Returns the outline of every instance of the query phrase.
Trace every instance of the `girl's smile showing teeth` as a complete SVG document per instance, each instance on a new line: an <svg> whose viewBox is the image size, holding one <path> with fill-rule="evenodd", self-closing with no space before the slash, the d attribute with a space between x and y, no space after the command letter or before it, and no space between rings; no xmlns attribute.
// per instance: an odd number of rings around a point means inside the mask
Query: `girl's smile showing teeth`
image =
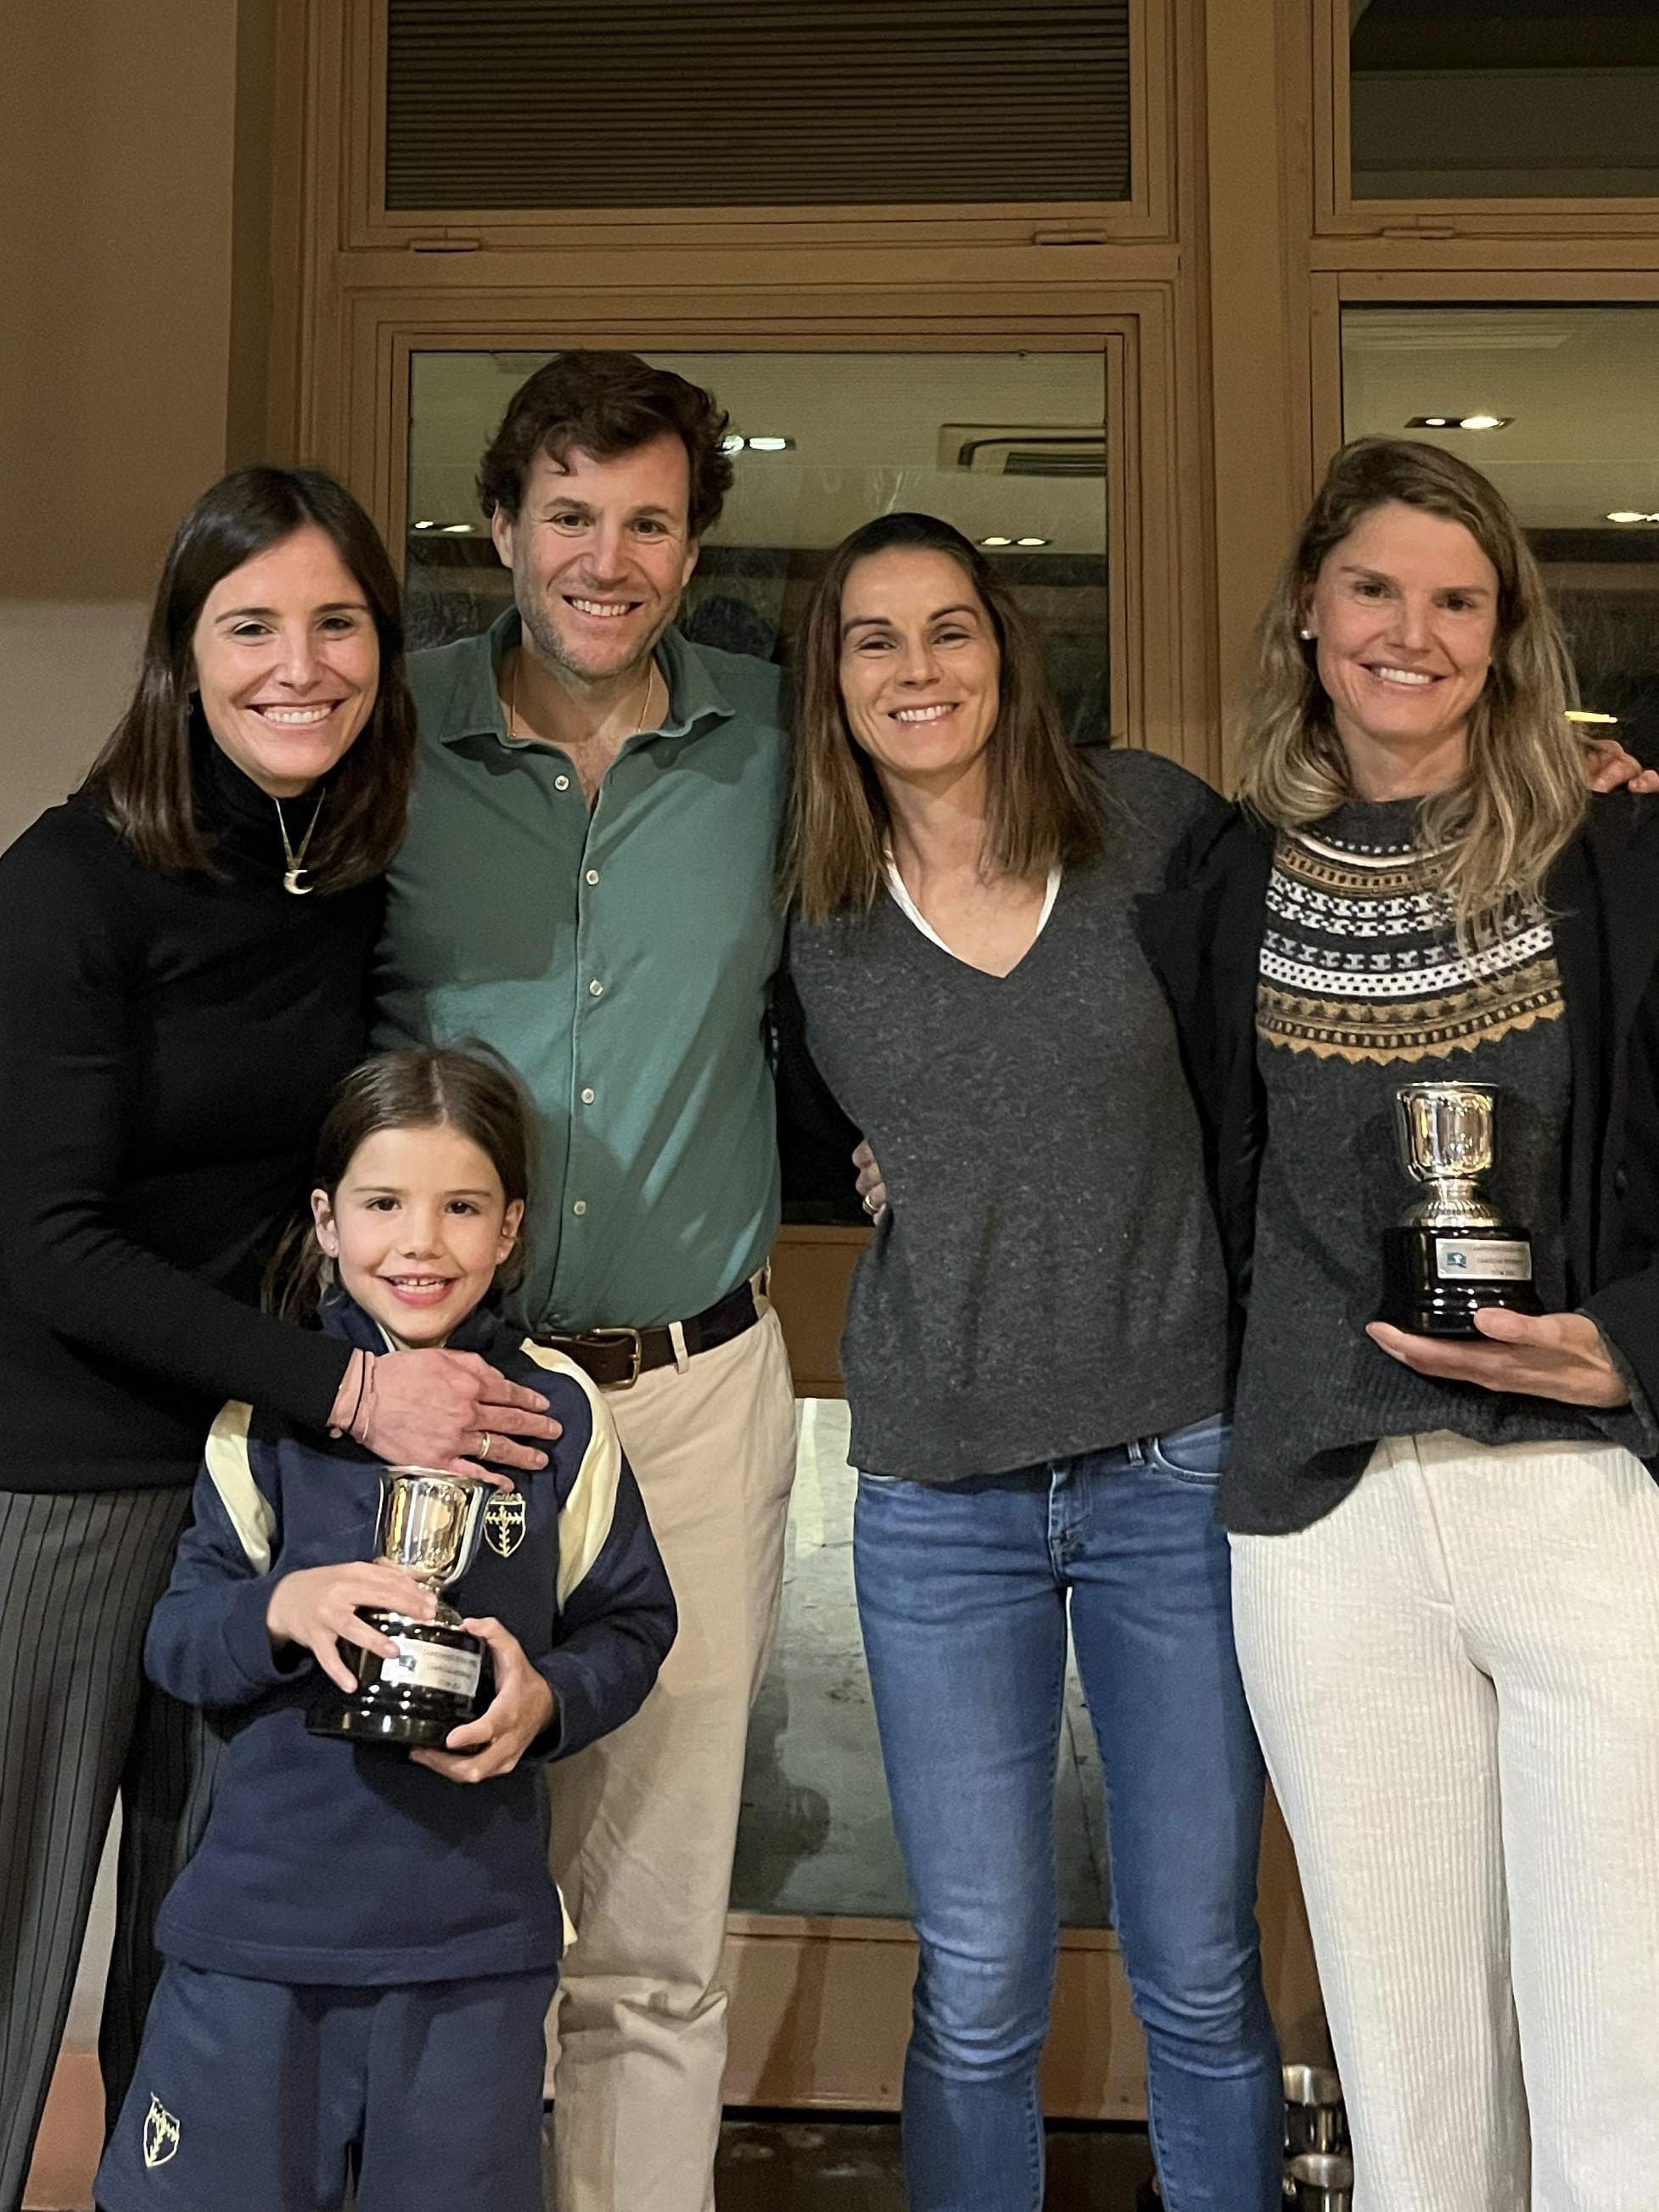
<svg viewBox="0 0 1659 2212"><path fill-rule="evenodd" d="M1368 665L1368 672L1375 679L1387 683L1411 686L1426 686L1440 680L1428 672L1412 671L1389 665Z"/></svg>
<svg viewBox="0 0 1659 2212"><path fill-rule="evenodd" d="M447 1296L451 1287L451 1279L445 1277L382 1276L381 1279L400 1300L415 1304L428 1304L440 1302Z"/></svg>
<svg viewBox="0 0 1659 2212"><path fill-rule="evenodd" d="M905 708L891 710L892 718L899 722L915 724L935 721L953 714L958 702L950 701L924 707Z"/></svg>

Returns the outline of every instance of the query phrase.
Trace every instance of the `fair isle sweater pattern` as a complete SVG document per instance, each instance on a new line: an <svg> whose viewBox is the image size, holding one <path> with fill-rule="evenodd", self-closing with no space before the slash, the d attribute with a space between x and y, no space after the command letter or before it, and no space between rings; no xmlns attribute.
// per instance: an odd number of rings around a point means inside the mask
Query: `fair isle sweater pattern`
<svg viewBox="0 0 1659 2212"><path fill-rule="evenodd" d="M1433 884L1433 858L1409 842L1365 844L1345 841L1326 827L1281 835L1276 846L1259 971L1256 1029L1262 1045L1352 1062L1409 1063L1439 1059L1563 1016L1564 1003L1551 927L1541 906L1516 903L1491 941L1470 951L1459 946L1449 900Z"/></svg>

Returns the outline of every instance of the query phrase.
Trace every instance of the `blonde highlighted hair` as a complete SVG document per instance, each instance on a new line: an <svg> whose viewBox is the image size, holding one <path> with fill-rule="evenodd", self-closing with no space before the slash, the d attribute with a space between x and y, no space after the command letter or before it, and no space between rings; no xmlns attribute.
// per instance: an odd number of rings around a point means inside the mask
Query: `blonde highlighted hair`
<svg viewBox="0 0 1659 2212"><path fill-rule="evenodd" d="M1370 512L1394 501L1462 525L1492 563L1498 580L1497 623L1487 680L1469 718L1466 768L1455 785L1425 799L1420 816L1425 845L1439 857L1440 882L1466 942L1488 939L1512 902L1538 900L1551 866L1582 825L1588 803L1583 746L1565 714L1577 697L1571 664L1536 562L1512 513L1489 480L1452 454L1422 442L1370 437L1349 443L1334 458L1256 630L1256 670L1241 736L1240 799L1267 823L1288 830L1315 823L1354 794L1330 703L1317 674L1315 647L1299 636L1324 561Z"/></svg>
<svg viewBox="0 0 1659 2212"><path fill-rule="evenodd" d="M1038 643L1006 583L975 546L949 524L927 514L902 512L880 516L854 532L834 550L812 594L799 637L793 783L781 871L783 896L809 923L872 909L882 890L890 817L875 769L850 734L841 696L842 602L846 580L859 560L891 550L944 553L961 568L988 615L999 647L999 710L988 746L989 777L982 865L987 873L1027 878L1097 859L1105 845L1106 811L1095 780L1066 736Z"/></svg>

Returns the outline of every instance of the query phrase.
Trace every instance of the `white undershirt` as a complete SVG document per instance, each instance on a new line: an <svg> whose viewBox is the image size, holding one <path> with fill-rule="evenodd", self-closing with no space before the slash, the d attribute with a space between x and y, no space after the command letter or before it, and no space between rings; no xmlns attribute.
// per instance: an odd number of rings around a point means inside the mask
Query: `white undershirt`
<svg viewBox="0 0 1659 2212"><path fill-rule="evenodd" d="M907 890L890 848L884 855L886 880L890 893L902 912L927 939L954 958L961 960L922 915ZM1054 908L1062 876L1062 869L1057 866L1048 871L1044 900L1032 940L1033 945L1042 934ZM973 965L964 960L962 964Z"/></svg>

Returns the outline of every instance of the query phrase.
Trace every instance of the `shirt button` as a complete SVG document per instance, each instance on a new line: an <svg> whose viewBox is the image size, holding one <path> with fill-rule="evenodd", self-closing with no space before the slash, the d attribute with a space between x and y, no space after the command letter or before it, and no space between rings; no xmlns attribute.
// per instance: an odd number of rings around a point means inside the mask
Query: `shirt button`
<svg viewBox="0 0 1659 2212"><path fill-rule="evenodd" d="M590 996L597 998L603 995L604 987L601 981L594 980L590 981L588 988Z"/></svg>
<svg viewBox="0 0 1659 2212"><path fill-rule="evenodd" d="M569 787L569 777L562 774L555 777L555 788L562 793Z"/></svg>
<svg viewBox="0 0 1659 2212"><path fill-rule="evenodd" d="M583 1089L580 1094L581 1102L585 1104L591 1104L594 1103L596 1095L594 1090L589 1086Z"/></svg>
<svg viewBox="0 0 1659 2212"><path fill-rule="evenodd" d="M590 886L597 884L599 879L599 872L595 869L590 868L586 872L585 880Z"/></svg>
<svg viewBox="0 0 1659 2212"><path fill-rule="evenodd" d="M579 1200L574 1202L572 1210L574 1214L578 1217L585 1216L587 1209L586 1201Z"/></svg>

